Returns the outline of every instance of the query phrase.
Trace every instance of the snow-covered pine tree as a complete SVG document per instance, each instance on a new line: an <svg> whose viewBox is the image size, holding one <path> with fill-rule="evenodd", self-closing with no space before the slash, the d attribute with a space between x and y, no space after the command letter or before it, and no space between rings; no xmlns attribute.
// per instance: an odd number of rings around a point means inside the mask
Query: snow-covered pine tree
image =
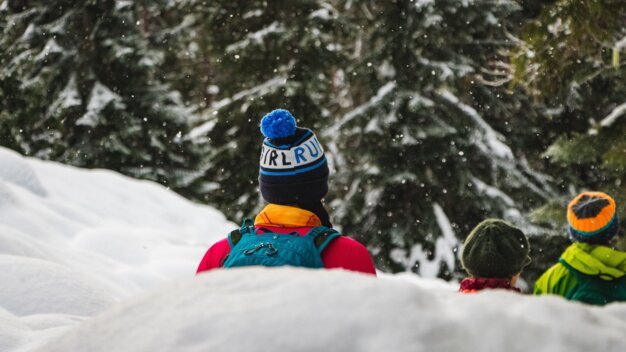
<svg viewBox="0 0 626 352"><path fill-rule="evenodd" d="M344 58L342 49L337 40L343 36L337 11L327 1L309 0L258 1L218 0L205 3L206 17L202 19L204 27L197 30L205 35L212 54L211 69L212 74L206 111L202 120L187 138L207 147L205 155L204 174L198 181L211 180L214 186L199 185L196 192L204 195L204 200L216 205L234 220L251 215L260 206L260 197L257 189L258 161L262 139L258 124L263 115L276 108L289 109L298 120L298 124L314 129L321 126L320 122L328 119L333 109L334 89L333 74Z"/></svg>
<svg viewBox="0 0 626 352"><path fill-rule="evenodd" d="M477 102L471 97L478 74L496 51L509 45L502 20L508 12L520 9L513 1L427 1L397 0L387 2L373 1L347 2L354 21L360 23L361 32L354 44L354 63L345 69L346 86L353 94L352 108L335 122L334 128L327 130L326 137L332 139L331 150L335 157L335 168L333 205L335 217L348 233L357 233L374 250L379 268L391 270L411 269L424 275L450 278L458 267L456 251L460 242L479 221L489 216L501 217L523 225L528 233L536 230L524 221L525 204L547 198L551 193L548 181L525 165L519 150L512 150L501 132L493 128L485 116L495 117L489 112L490 101Z"/></svg>
<svg viewBox="0 0 626 352"><path fill-rule="evenodd" d="M189 173L198 160L195 145L181 138L188 131L190 110L177 90L170 87L163 79L167 69L164 65L168 47L166 28L159 28L159 17L170 8L169 1L74 0L28 1L4 0L0 7L0 143L25 154L86 167L105 167L138 177L157 181L177 189L185 189Z"/></svg>
<svg viewBox="0 0 626 352"><path fill-rule="evenodd" d="M528 23L520 36L522 40L514 56L516 82L526 88L528 92L545 103L550 108L545 113L546 121L557 126L560 133L544 154L552 161L553 172L560 175L558 181L567 194L563 197L547 204L535 214L543 220L564 224L565 207L569 198L582 189L596 189L610 193L616 198L621 216L626 216L626 184L623 178L626 168L626 69L624 57L626 52L626 2L617 0L599 1L557 1L553 4L545 7L538 17Z"/></svg>

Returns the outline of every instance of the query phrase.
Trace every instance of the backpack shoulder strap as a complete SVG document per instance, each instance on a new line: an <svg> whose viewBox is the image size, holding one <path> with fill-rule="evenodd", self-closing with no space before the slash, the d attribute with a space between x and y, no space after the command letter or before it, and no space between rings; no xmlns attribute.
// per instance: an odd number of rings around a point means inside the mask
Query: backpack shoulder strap
<svg viewBox="0 0 626 352"><path fill-rule="evenodd" d="M320 253L329 245L331 241L342 235L339 232L333 229L324 226L320 226L312 229L304 236L312 237L316 248L317 248L319 253Z"/></svg>
<svg viewBox="0 0 626 352"><path fill-rule="evenodd" d="M240 229L237 229L229 233L228 237L228 241L231 249L235 247L239 242L244 235L251 234L255 234L254 224L251 219L246 218L243 221Z"/></svg>

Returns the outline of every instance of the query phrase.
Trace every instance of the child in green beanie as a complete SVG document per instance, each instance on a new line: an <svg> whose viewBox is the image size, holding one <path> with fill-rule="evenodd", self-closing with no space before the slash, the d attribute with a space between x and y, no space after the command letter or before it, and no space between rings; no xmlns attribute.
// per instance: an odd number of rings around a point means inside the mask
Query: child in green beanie
<svg viewBox="0 0 626 352"><path fill-rule="evenodd" d="M505 289L520 292L515 286L517 280L524 267L528 265L531 261L529 256L530 246L527 238L521 230L504 221L495 219L487 219L476 226L469 235L465 241L461 256L462 265L470 277L462 280L459 291L464 293L475 292L485 289Z"/></svg>

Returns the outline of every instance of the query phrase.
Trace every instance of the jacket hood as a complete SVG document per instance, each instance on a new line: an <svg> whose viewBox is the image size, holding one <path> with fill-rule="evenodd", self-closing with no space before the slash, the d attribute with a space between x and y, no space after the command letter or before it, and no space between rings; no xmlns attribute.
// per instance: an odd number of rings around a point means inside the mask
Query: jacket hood
<svg viewBox="0 0 626 352"><path fill-rule="evenodd" d="M587 244L589 243L576 242L566 249L561 258L575 269L584 274L594 276L598 276L605 280L611 280L620 278L626 275L626 252L618 251L606 246Z"/></svg>

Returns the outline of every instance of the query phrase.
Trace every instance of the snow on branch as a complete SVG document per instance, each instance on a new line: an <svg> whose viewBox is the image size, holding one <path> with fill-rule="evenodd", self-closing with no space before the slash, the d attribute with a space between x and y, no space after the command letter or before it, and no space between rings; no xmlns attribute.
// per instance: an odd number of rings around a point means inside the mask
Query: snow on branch
<svg viewBox="0 0 626 352"><path fill-rule="evenodd" d="M446 101L455 106L464 113L471 118L482 131L482 139L486 142L486 146L492 153L501 158L512 160L514 158L512 150L502 141L500 140L505 138L494 130L480 115L474 108L461 102L454 94L447 90L440 90L439 95Z"/></svg>
<svg viewBox="0 0 626 352"><path fill-rule="evenodd" d="M251 96L263 96L275 91L286 84L287 80L285 77L278 76L252 88L241 91L235 94L231 97L225 98L216 102L211 105L209 115L216 115L218 111L228 106L233 103ZM204 122L190 131L186 138L193 140L202 137L211 130L215 126L215 122L211 117Z"/></svg>
<svg viewBox="0 0 626 352"><path fill-rule="evenodd" d="M423 248L422 244L417 244L412 247L408 258L398 251L394 253L395 259L404 262L408 268L419 262L419 272L420 276L430 278L436 278L441 268L441 263L444 263L451 271L455 266L455 259L456 253L455 248L459 247L459 242L455 235L449 219L440 205L436 201L433 205L433 212L442 235L436 239L433 260L429 259L429 253Z"/></svg>
<svg viewBox="0 0 626 352"><path fill-rule="evenodd" d="M442 236L438 238L436 245L437 257L438 257L447 264L449 269L453 269L455 266L455 253L454 248L459 245L459 241L455 235L449 219L441 206L437 203L433 203L433 210L439 227L442 233Z"/></svg>
<svg viewBox="0 0 626 352"><path fill-rule="evenodd" d="M495 187L490 185L483 181L473 176L471 178L472 182L475 186L478 192L482 193L493 199L499 199L504 202L507 206L512 207L516 204L515 203L512 198L505 193L501 190Z"/></svg>
<svg viewBox="0 0 626 352"><path fill-rule="evenodd" d="M449 62L432 61L424 58L419 58L418 61L422 65L437 69L441 71L440 78L443 80L453 77L464 77L470 73L474 72L474 68L468 65L460 64L456 64Z"/></svg>
<svg viewBox="0 0 626 352"><path fill-rule="evenodd" d="M219 110L229 105L234 102L242 99L249 96L254 95L264 95L267 91L272 91L277 88L283 86L286 82L286 78L278 76L271 79L261 84L256 86L249 89L244 90L237 93L231 97L220 100L211 105L211 110Z"/></svg>
<svg viewBox="0 0 626 352"><path fill-rule="evenodd" d="M275 21L268 26L256 32L248 34L245 39L234 43L226 47L225 51L229 54L239 50L244 49L252 43L261 44L263 43L265 37L270 34L277 33L281 33L285 32L285 27L281 25Z"/></svg>
<svg viewBox="0 0 626 352"><path fill-rule="evenodd" d="M82 105L82 101L79 94L77 86L76 77L76 73L73 73L70 78L64 89L59 93L48 109L47 116L51 116L60 111L74 107L78 107Z"/></svg>
<svg viewBox="0 0 626 352"><path fill-rule="evenodd" d="M376 95L372 97L369 101L357 107L351 111L347 113L335 124L331 127L327 129L325 135L334 135L342 126L368 111L372 107L377 105L381 101L389 94L394 91L396 87L396 83L393 81L385 84L378 90Z"/></svg>
<svg viewBox="0 0 626 352"><path fill-rule="evenodd" d="M64 52L64 50L58 43L54 38L47 40L46 44L39 54L34 60L41 61L47 60L49 55L56 54L60 54Z"/></svg>
<svg viewBox="0 0 626 352"><path fill-rule="evenodd" d="M626 102L625 102L613 109L610 114L605 117L600 123L601 128L602 127L608 127L612 125L618 118L626 113ZM626 38L623 40L625 43L626 46Z"/></svg>
<svg viewBox="0 0 626 352"><path fill-rule="evenodd" d="M417 0L415 3L415 7L419 9L429 6L433 5L434 4L434 0Z"/></svg>
<svg viewBox="0 0 626 352"><path fill-rule="evenodd" d="M312 12L309 16L310 19L319 19L324 21L328 21L337 17L337 16L336 12L333 7L328 4L322 4L323 7L319 9Z"/></svg>
<svg viewBox="0 0 626 352"><path fill-rule="evenodd" d="M100 112L102 111L111 103L123 104L121 97L106 86L100 82L96 82L94 85L90 94L89 102L87 108L87 112L80 118L76 121L76 125L92 126L90 127L97 126Z"/></svg>

